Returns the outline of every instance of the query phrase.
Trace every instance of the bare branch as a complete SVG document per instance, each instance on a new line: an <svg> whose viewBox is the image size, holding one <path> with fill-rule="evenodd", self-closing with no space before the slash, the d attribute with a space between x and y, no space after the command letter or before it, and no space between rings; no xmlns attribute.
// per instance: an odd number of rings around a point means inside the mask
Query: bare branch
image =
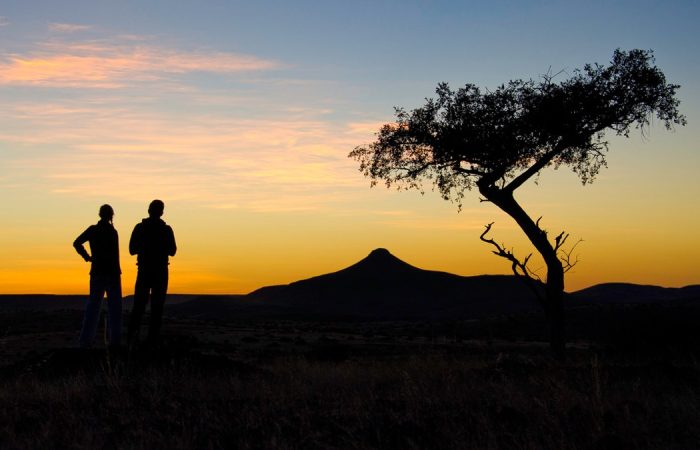
<svg viewBox="0 0 700 450"><path fill-rule="evenodd" d="M544 304L544 299L541 292L538 288L538 283L542 282L539 276L528 268L527 265L532 255L532 253L527 256L522 262L514 255L512 251L506 250L504 246L499 244L491 238L487 238L486 236L490 231L494 223L493 221L485 226L484 232L480 236L480 240L493 246L497 249L491 252L511 262L511 269L516 276L524 280L534 293L540 303Z"/></svg>
<svg viewBox="0 0 700 450"><path fill-rule="evenodd" d="M562 231L555 239L554 252L557 253L561 247L562 247L568 238L569 234Z"/></svg>
<svg viewBox="0 0 700 450"><path fill-rule="evenodd" d="M564 273L569 272L573 267L577 265L579 261L578 255L575 256L572 262L572 256L573 252L578 245L584 240L580 239L567 251L561 250L562 256L559 257L562 262Z"/></svg>

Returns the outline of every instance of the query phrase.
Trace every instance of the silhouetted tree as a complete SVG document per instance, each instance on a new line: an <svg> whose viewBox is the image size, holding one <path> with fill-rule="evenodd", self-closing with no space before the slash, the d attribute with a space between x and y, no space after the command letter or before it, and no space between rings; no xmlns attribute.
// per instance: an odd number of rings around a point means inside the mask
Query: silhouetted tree
<svg viewBox="0 0 700 450"><path fill-rule="evenodd" d="M453 92L445 82L436 88L437 99L427 99L425 105L409 112L396 107L396 122L382 127L371 144L355 148L349 156L359 161L361 170L375 186L380 179L388 186L422 189L425 182L437 188L444 199L454 201L461 207L465 192L476 187L487 202L492 202L515 220L544 260L547 270L544 291L541 301L550 325L550 342L555 355L562 355L565 344L563 306L565 273L574 263L562 248L569 235L562 232L551 241L539 222L531 217L514 198L514 191L546 167L569 166L580 178L584 185L593 181L600 168L606 164L605 156L608 146L603 136L608 129L627 138L632 128L643 130L656 117L670 130L674 124L685 125L685 117L678 112L677 85L667 83L664 74L656 67L652 51L639 50L623 51L617 49L609 66L590 64L574 71L571 77L558 83L553 82L557 75L547 74L539 80L513 80L493 90L481 90L471 83ZM514 273L534 284L537 277L527 266L529 256L522 260L486 236L491 227L490 223L480 238L496 247L494 253L511 261Z"/></svg>

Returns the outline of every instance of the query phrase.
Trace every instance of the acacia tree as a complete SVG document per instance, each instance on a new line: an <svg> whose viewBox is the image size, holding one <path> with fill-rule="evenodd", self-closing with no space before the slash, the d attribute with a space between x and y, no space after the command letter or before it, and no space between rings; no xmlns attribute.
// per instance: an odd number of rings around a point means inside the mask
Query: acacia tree
<svg viewBox="0 0 700 450"><path fill-rule="evenodd" d="M632 129L644 130L655 117L669 129L686 123L685 117L678 112L677 85L667 83L664 74L656 67L652 51L640 50L622 51L617 49L609 65L589 64L574 71L570 78L556 83L553 76L547 75L538 80L513 80L493 90L481 90L471 83L455 91L443 82L436 89L437 99L426 99L425 105L408 112L402 108L396 108L396 122L381 127L374 142L354 149L349 156L359 161L361 173L370 178L373 187L381 180L389 187L424 189L426 183L437 189L443 198L461 205L466 192L476 187L485 201L492 202L515 220L546 264L546 276L541 300L550 328L550 342L555 355L562 355L565 347L563 306L564 296L564 274L574 263L562 248L569 235L563 232L550 239L546 230L523 209L514 196L515 190L547 167L568 166L577 174L584 185L593 181L600 168L606 165L605 155L608 149L605 132L609 131L627 137ZM509 260L514 273L533 284L538 277L527 266L530 257L520 259L485 235L492 229L490 223L480 238L496 247L494 253Z"/></svg>

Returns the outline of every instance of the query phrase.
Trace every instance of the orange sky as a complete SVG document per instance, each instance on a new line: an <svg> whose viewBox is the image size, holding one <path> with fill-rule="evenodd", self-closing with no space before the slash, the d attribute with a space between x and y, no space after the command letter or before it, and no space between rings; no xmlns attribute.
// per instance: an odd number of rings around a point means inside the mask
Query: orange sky
<svg viewBox="0 0 700 450"><path fill-rule="evenodd" d="M273 26L260 19L276 12L255 9L246 20L232 13L238 27L191 9L186 16L200 23L200 35L167 21L146 23L142 16L103 10L91 3L82 3L83 13L57 12L50 2L26 12L20 4L0 12L0 198L3 210L0 219L0 293L86 293L89 268L70 246L77 235L95 221L100 204L112 204L121 241L124 293L132 293L136 262L126 251L129 235L154 197L166 201L165 220L173 226L180 249L171 266L171 292L242 293L342 269L382 246L413 266L465 275L509 272L509 264L493 255L479 237L484 225L495 220L492 236L523 257L532 250L512 221L488 203L480 203L476 192L467 194L462 212L435 194L371 189L347 155L354 147L370 142L381 124L392 120L393 106L418 107L440 81L494 86L515 77L537 77L549 67L569 71L589 61L605 63L618 45L655 49L658 63L672 82L680 84L681 110L690 124L671 133L658 126L627 139L611 137L609 164L593 185L584 187L568 170L548 171L517 194L525 209L553 234L565 229L578 245L579 264L567 277L567 291L614 280L676 287L700 282L694 262L700 245L698 121L700 114L698 68L694 40L667 41L670 35L650 24L673 24L675 29L697 34L686 10L644 11L650 25L644 33L628 26L620 35L607 21L629 20L622 10L589 18L585 30L600 29L592 39L555 42L536 33L548 14L572 13L523 9L519 13L533 22L509 21L491 10L479 12L485 22L523 31L515 41L496 36L477 47L459 45L477 37L464 6L454 5L449 15L436 17L409 6L401 9L405 21L388 14L380 27L365 20L367 36L344 28L346 11L326 12L330 29L310 18L305 34L281 33L292 23L280 15ZM399 23L413 23L434 31L420 39ZM404 40L399 49L392 39L399 34ZM584 31L572 23L567 31Z"/></svg>
<svg viewBox="0 0 700 450"><path fill-rule="evenodd" d="M344 268L365 256L375 247L384 247L414 266L466 275L509 272L509 264L490 253L490 248L478 240L484 224L495 221L492 236L523 256L532 251L510 218L499 212L493 205L479 202L476 193L468 195L462 213L433 193L397 192L379 188L369 189L367 181L351 169L348 178L356 177L348 192L327 193L327 205L319 206L320 199L287 192L286 204L278 205L275 197L258 209L204 205L186 198L170 200L167 196L165 219L175 230L179 250L171 265L171 292L226 293L246 293L264 285L281 284ZM700 217L698 210L686 207L694 201L692 167L659 163L646 144L639 139L620 143L611 153L610 166L592 186L582 187L571 173L553 170L542 175L539 186L524 187L519 197L532 216L543 216L542 224L553 233L564 229L571 233L571 240L584 239L577 249L580 263L567 277L567 290L574 290L601 282L614 281L680 286L699 282L693 262L700 240L697 233ZM81 293L87 289L89 267L73 250L70 243L84 228L97 220L98 196L72 197L62 193L33 194L24 215L5 216L2 247L12 256L0 262L0 284L3 292L25 292ZM135 278L135 259L128 255L126 246L132 227L143 217L150 197L144 195L142 201L106 198L116 209L115 224L120 234L124 290L129 293ZM675 192L672 203L667 192L642 180L665 172ZM642 147L646 160L639 158L631 165L626 154Z"/></svg>

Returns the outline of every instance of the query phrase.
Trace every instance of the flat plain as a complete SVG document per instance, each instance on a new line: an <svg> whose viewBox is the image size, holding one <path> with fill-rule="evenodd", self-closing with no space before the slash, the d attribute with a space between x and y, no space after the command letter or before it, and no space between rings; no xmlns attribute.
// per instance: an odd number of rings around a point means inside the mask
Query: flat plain
<svg viewBox="0 0 700 450"><path fill-rule="evenodd" d="M78 304L41 310L6 308L0 310L0 448L282 448L286 449L373 448L549 448L572 449L615 448L700 448L700 374L695 309L642 306L623 309L570 312L570 341L567 359L556 362L549 354L542 315L535 313L494 317L480 320L394 321L269 316L265 313L202 319L193 314L185 299L176 297L166 310L162 345L158 348L108 351L102 342L86 352L75 347L82 316Z"/></svg>

